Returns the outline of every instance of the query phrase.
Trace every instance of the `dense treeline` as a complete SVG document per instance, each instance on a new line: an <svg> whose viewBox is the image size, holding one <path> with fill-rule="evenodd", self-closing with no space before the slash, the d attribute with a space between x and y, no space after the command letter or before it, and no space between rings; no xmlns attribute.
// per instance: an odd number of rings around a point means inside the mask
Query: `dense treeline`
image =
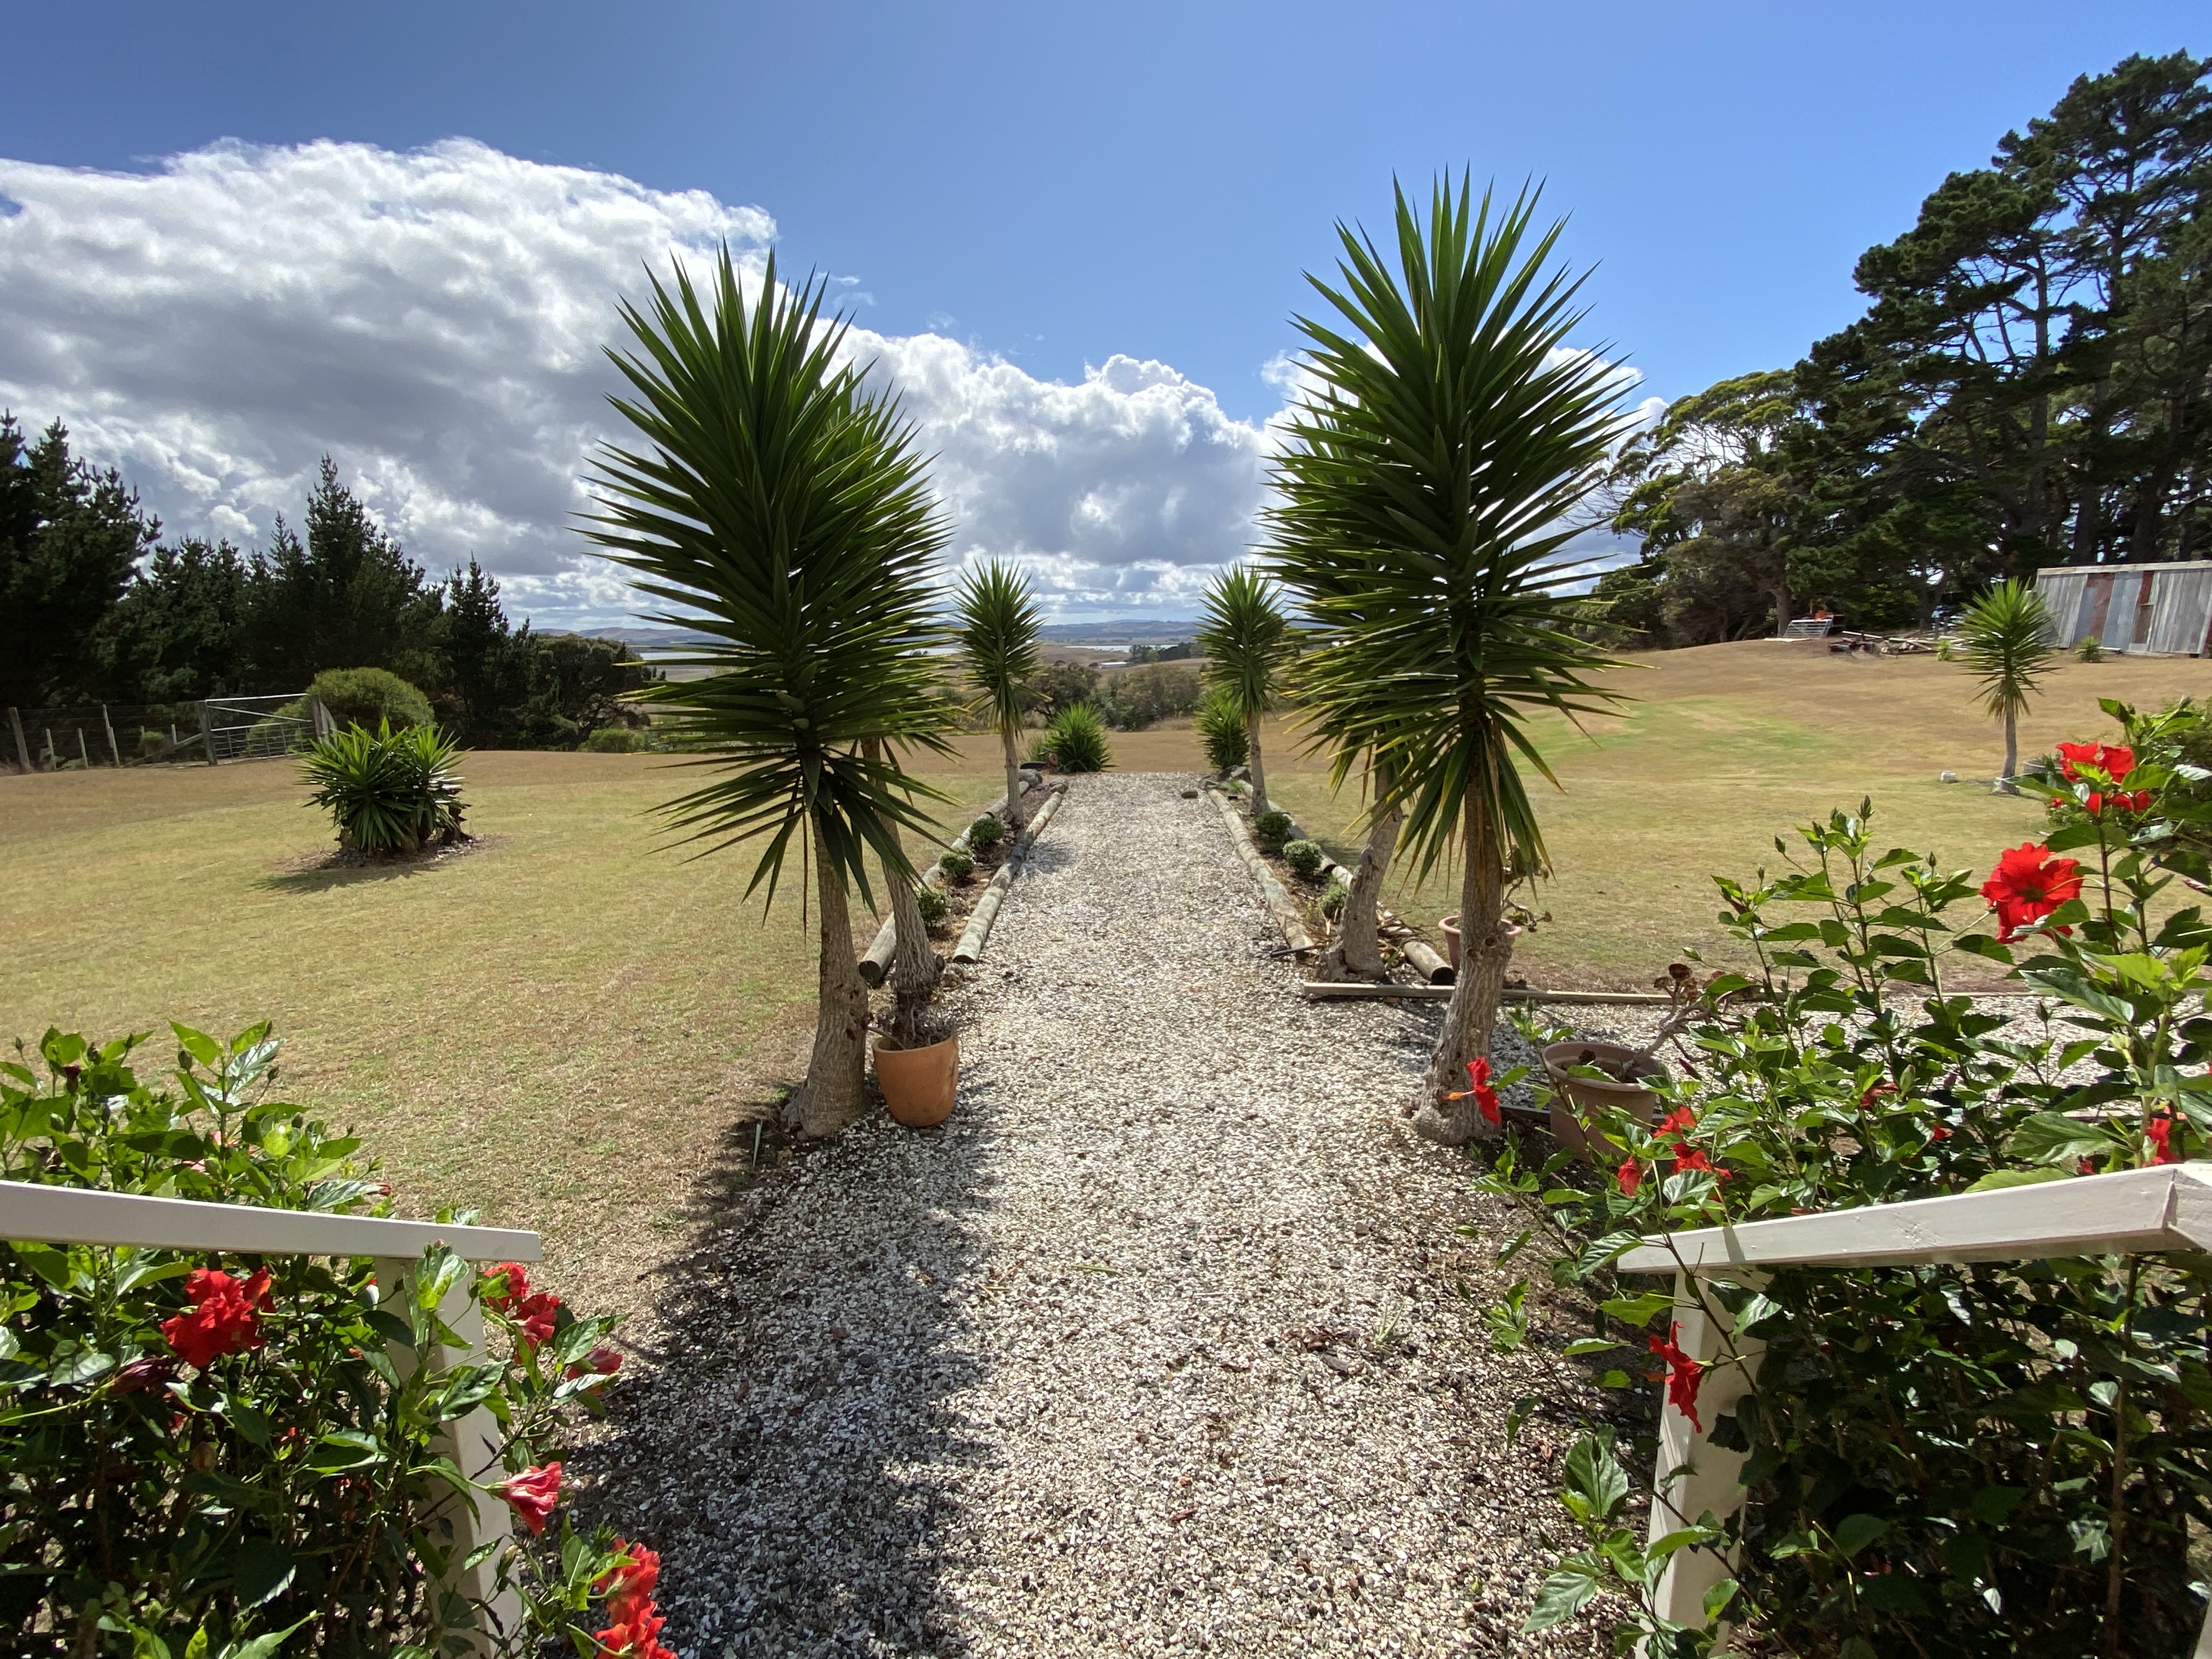
<svg viewBox="0 0 2212 1659"><path fill-rule="evenodd" d="M2178 52L2078 79L2049 114L2002 137L1989 167L1950 175L1923 203L1913 228L1861 258L1854 278L1871 303L1863 318L1813 348L1795 368L1745 374L1679 401L1622 453L1607 504L1612 526L1641 539L1642 558L1601 580L1591 608L1620 636L1679 646L1756 635L1821 604L1870 629L1925 624L1998 576L2027 576L2041 566L2212 557L2212 97L2204 82L2212 61Z"/></svg>
<svg viewBox="0 0 2212 1659"><path fill-rule="evenodd" d="M653 672L621 644L514 627L501 606L498 585L475 562L438 582L408 556L344 484L327 457L297 532L281 518L268 548L251 552L191 537L168 543L119 473L71 455L66 429L58 421L27 444L14 418L0 415L0 705L33 707L67 701L172 705L216 696L299 692L325 670L384 668L423 690L441 723L465 743L482 747L574 747L596 728L624 720L623 694L647 683Z"/></svg>

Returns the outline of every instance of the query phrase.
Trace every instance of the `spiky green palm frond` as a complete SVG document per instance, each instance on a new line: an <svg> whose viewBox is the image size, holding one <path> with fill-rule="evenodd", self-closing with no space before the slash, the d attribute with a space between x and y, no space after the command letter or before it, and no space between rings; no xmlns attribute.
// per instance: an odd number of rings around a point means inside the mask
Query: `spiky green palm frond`
<svg viewBox="0 0 2212 1659"><path fill-rule="evenodd" d="M994 559L971 569L956 590L954 634L967 675L978 693L977 706L988 714L1000 732L1018 734L1024 726L1024 696L1043 667L1037 644L1043 614L1030 579L1010 562Z"/></svg>
<svg viewBox="0 0 2212 1659"><path fill-rule="evenodd" d="M1533 195L1496 214L1487 193L1476 209L1465 179L1456 193L1439 181L1424 224L1401 189L1395 193L1396 270L1370 239L1342 225L1338 282L1309 279L1339 315L1340 325L1300 317L1318 387L1298 411L1276 472L1270 568L1297 594L1317 630L1299 678L1312 732L1336 751L1340 778L1363 750L1379 760L1392 785L1370 811L1407 807L1406 844L1425 873L1454 846L1472 788L1504 854L1528 868L1544 865L1544 843L1520 768L1553 778L1526 724L1540 708L1578 718L1618 700L1590 680L1613 662L1572 634L1565 587L1580 573L1563 520L1593 485L1626 422L1613 408L1622 382L1601 356L1565 347L1583 314L1572 304L1579 283L1547 270L1562 227L1532 236Z"/></svg>
<svg viewBox="0 0 2212 1659"><path fill-rule="evenodd" d="M1271 712L1279 700L1286 668L1295 657L1297 642L1274 581L1251 566L1237 564L1210 583L1203 597L1196 641L1205 659L1201 678L1208 690L1228 697L1245 719Z"/></svg>
<svg viewBox="0 0 2212 1659"><path fill-rule="evenodd" d="M1960 622L1960 658L1980 684L1982 705L1996 719L2017 718L2025 713L2041 675L2057 651L2056 622L2045 601L2031 585L2016 580L1997 582L1967 607Z"/></svg>
<svg viewBox="0 0 2212 1659"><path fill-rule="evenodd" d="M820 318L826 283L780 288L773 257L751 305L726 247L703 293L679 264L670 283L654 278L647 304L622 307L636 349L610 354L633 391L612 400L644 441L639 449L608 443L597 459L599 511L586 519L587 535L635 574L635 586L674 608L653 617L713 637L678 665L705 672L646 694L672 707L679 741L725 775L665 806L673 830L711 850L766 836L748 891L765 884L771 902L793 840L812 820L833 867L872 901L862 849L872 847L895 876L914 872L890 827L925 828L918 798L940 798L899 765L898 745L949 752L930 651L944 641L927 574L947 536L908 424L891 401L864 392L860 371L841 361L845 325Z"/></svg>

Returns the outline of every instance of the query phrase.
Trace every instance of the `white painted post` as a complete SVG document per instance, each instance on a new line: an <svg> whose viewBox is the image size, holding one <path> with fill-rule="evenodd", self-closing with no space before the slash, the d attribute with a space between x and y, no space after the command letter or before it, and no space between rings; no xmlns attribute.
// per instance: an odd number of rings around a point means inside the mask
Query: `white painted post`
<svg viewBox="0 0 2212 1659"><path fill-rule="evenodd" d="M477 1633L477 1651L488 1656L500 1650L501 1638L520 1631L522 1604L515 1590L497 1589L498 1551L474 1568L460 1565L469 1554L486 1543L504 1543L512 1534L512 1517L505 1501L491 1494L471 1492L452 1510L453 1568L433 1594L455 1593L489 1609L495 1632ZM500 1479L501 1435L495 1419L481 1404L447 1431L443 1449L471 1480L488 1481ZM468 1346L462 1350L440 1344L428 1362L441 1367L481 1362L487 1358L482 1313L464 1278L447 1294L438 1310L441 1317ZM379 1257L374 1264L380 1302L413 1297L418 1262L414 1259ZM404 1379L419 1362L412 1348L395 1343L391 1350L395 1367Z"/></svg>
<svg viewBox="0 0 2212 1659"><path fill-rule="evenodd" d="M1745 1494L1739 1477L1747 1455L1717 1446L1682 1412L1665 1401L1663 1382L1659 1443L1647 1544L1680 1528L1694 1524L1708 1511L1723 1522L1741 1506ZM1678 1273L1674 1282L1681 1350L1705 1367L1697 1401L1699 1417L1709 1426L1753 1389L1751 1373L1765 1345L1754 1338L1735 1339L1741 1364L1730 1358L1723 1336L1729 1328L1726 1314L1705 1295L1694 1294L1686 1275ZM1732 1559L1711 1548L1678 1550L1671 1558L1655 1593L1656 1612L1685 1626L1704 1622L1704 1594L1732 1571Z"/></svg>

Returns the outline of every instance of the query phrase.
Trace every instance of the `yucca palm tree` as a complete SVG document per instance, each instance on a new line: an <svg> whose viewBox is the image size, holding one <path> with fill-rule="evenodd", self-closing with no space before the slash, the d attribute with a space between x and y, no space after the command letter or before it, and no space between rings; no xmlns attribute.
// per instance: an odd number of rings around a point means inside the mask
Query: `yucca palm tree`
<svg viewBox="0 0 2212 1659"><path fill-rule="evenodd" d="M1201 679L1207 689L1232 703L1246 724L1255 812L1269 808L1260 732L1261 719L1275 708L1282 695L1285 674L1296 654L1296 641L1273 581L1249 566L1238 564L1214 580L1205 592L1196 641L1205 659Z"/></svg>
<svg viewBox="0 0 2212 1659"><path fill-rule="evenodd" d="M1018 738L1024 725L1024 699L1042 666L1037 643L1043 615L1031 580L1010 562L994 559L971 569L957 589L955 634L966 673L977 693L977 706L990 718L1001 739L1006 790L1006 827L1010 834L1018 832L1025 817L1021 806Z"/></svg>
<svg viewBox="0 0 2212 1659"><path fill-rule="evenodd" d="M1994 785L1995 793L2014 793L2018 757L2017 724L2038 688L2038 680L2057 652L2056 623L2045 603L2030 584L2009 579L1995 584L1966 608L1960 623L1960 659L1981 683L1981 703L1990 714L2002 721L2005 747L2002 768Z"/></svg>
<svg viewBox="0 0 2212 1659"><path fill-rule="evenodd" d="M1598 356L1564 349L1584 313L1572 306L1578 283L1547 270L1561 227L1533 236L1531 194L1496 213L1487 193L1477 210L1466 179L1434 185L1425 222L1397 190L1395 270L1369 237L1341 225L1338 282L1308 276L1340 321L1298 319L1318 386L1295 415L1290 444L1275 465L1274 567L1293 582L1318 631L1299 678L1310 728L1321 740L1376 763L1370 822L1404 807L1406 850L1423 876L1451 856L1462 858L1462 970L1415 1110L1418 1127L1431 1139L1457 1142L1485 1128L1470 1102L1444 1098L1465 1089L1467 1063L1487 1053L1511 948L1503 915L1510 879L1545 867L1545 843L1521 775L1523 763L1557 785L1526 724L1532 710L1596 713L1617 699L1589 681L1613 662L1569 632L1572 602L1561 592L1576 572L1564 517L1592 486L1626 422L1613 409L1621 381Z"/></svg>
<svg viewBox="0 0 2212 1659"><path fill-rule="evenodd" d="M622 306L635 349L609 352L633 392L613 399L643 446L605 445L597 459L599 505L586 533L632 572L636 588L674 608L653 617L712 637L679 664L704 674L646 694L671 706L677 734L719 778L663 807L672 831L710 851L764 838L746 893L763 889L771 905L794 842L812 866L819 931L818 1018L807 1079L795 1104L807 1134L833 1133L864 1110L867 1003L853 949L848 888L872 901L863 852L872 848L895 882L915 878L895 830L927 828L919 798L939 798L900 765L902 748L950 752L930 650L944 640L928 571L948 536L906 424L891 402L863 391L860 370L842 361L844 325L820 316L826 283L783 289L772 258L752 305L726 247L702 294L681 265L642 307Z"/></svg>

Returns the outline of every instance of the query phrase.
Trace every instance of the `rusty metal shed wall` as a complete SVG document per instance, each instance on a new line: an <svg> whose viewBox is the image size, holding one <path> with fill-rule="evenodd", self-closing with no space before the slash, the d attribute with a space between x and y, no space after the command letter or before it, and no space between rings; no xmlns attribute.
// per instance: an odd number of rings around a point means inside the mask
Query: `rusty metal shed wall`
<svg viewBox="0 0 2212 1659"><path fill-rule="evenodd" d="M2108 650L2196 655L2204 653L2212 629L2212 561L2051 568L2039 572L2036 586L2051 611L2061 643L2070 647L2094 635Z"/></svg>

